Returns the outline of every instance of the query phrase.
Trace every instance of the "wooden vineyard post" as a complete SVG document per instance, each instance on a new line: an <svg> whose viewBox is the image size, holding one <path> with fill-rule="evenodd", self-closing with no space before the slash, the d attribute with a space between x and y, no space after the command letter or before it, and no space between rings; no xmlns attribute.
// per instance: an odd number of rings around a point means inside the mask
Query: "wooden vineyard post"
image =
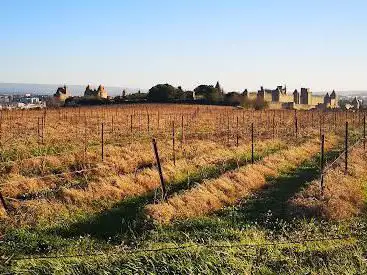
<svg viewBox="0 0 367 275"><path fill-rule="evenodd" d="M87 121L85 116L84 129L84 161L86 160L87 150Z"/></svg>
<svg viewBox="0 0 367 275"><path fill-rule="evenodd" d="M141 114L139 111L138 116L138 130L140 134L141 132Z"/></svg>
<svg viewBox="0 0 367 275"><path fill-rule="evenodd" d="M295 116L295 134L296 140L298 137L298 119L296 114Z"/></svg>
<svg viewBox="0 0 367 275"><path fill-rule="evenodd" d="M229 116L227 113L227 144L229 147L230 143L230 125Z"/></svg>
<svg viewBox="0 0 367 275"><path fill-rule="evenodd" d="M322 122L321 113L319 116L319 134L321 140L322 130Z"/></svg>
<svg viewBox="0 0 367 275"><path fill-rule="evenodd" d="M104 160L104 123L102 123L101 126L101 157L103 163Z"/></svg>
<svg viewBox="0 0 367 275"><path fill-rule="evenodd" d="M345 132L345 174L349 173L348 172L348 121L346 121Z"/></svg>
<svg viewBox="0 0 367 275"><path fill-rule="evenodd" d="M254 164L254 124L252 121L251 128L251 163Z"/></svg>
<svg viewBox="0 0 367 275"><path fill-rule="evenodd" d="M150 117L148 112L147 117L147 130L149 136L150 130Z"/></svg>
<svg viewBox="0 0 367 275"><path fill-rule="evenodd" d="M160 114L158 110L157 117L157 129L159 132L160 124Z"/></svg>
<svg viewBox="0 0 367 275"><path fill-rule="evenodd" d="M345 121L348 121L348 112L349 111L345 110Z"/></svg>
<svg viewBox="0 0 367 275"><path fill-rule="evenodd" d="M239 145L239 128L238 130L239 124L239 119L237 115L236 122L236 147L240 146Z"/></svg>
<svg viewBox="0 0 367 275"><path fill-rule="evenodd" d="M274 112L272 119L272 138L274 141L275 137L275 114Z"/></svg>
<svg viewBox="0 0 367 275"><path fill-rule="evenodd" d="M184 139L184 117L182 114L181 119L181 148L182 150Z"/></svg>
<svg viewBox="0 0 367 275"><path fill-rule="evenodd" d="M44 123L45 125L44 121L44 117L42 117L41 120L41 143L44 144Z"/></svg>
<svg viewBox="0 0 367 275"><path fill-rule="evenodd" d="M364 114L363 121L363 142L364 150L366 150L366 117Z"/></svg>
<svg viewBox="0 0 367 275"><path fill-rule="evenodd" d="M37 135L38 139L37 140L39 144L40 142L40 119L38 116L37 127Z"/></svg>
<svg viewBox="0 0 367 275"><path fill-rule="evenodd" d="M152 139L153 148L157 164L157 166L160 178L161 185L162 191L162 200L167 200L167 193L165 184L162 171L161 166L159 155L157 147L157 144L155 138Z"/></svg>
<svg viewBox="0 0 367 275"><path fill-rule="evenodd" d="M176 161L175 146L175 122L173 119L172 124L172 146L173 160L174 166L176 165Z"/></svg>
<svg viewBox="0 0 367 275"><path fill-rule="evenodd" d="M133 116L131 113L130 118L130 133L132 136L133 130Z"/></svg>
<svg viewBox="0 0 367 275"><path fill-rule="evenodd" d="M114 118L112 115L111 120L111 132L114 133Z"/></svg>
<svg viewBox="0 0 367 275"><path fill-rule="evenodd" d="M335 110L334 115L334 129L336 132L337 126L337 113Z"/></svg>
<svg viewBox="0 0 367 275"><path fill-rule="evenodd" d="M324 144L325 138L324 133L321 138L321 150L320 167L320 171L321 187L321 193L323 197L324 189Z"/></svg>
<svg viewBox="0 0 367 275"><path fill-rule="evenodd" d="M0 147L2 147L2 130L3 116L1 111L0 116Z"/></svg>
<svg viewBox="0 0 367 275"><path fill-rule="evenodd" d="M6 213L8 213L8 208L4 198L1 192L0 193L0 200L3 207Z"/></svg>

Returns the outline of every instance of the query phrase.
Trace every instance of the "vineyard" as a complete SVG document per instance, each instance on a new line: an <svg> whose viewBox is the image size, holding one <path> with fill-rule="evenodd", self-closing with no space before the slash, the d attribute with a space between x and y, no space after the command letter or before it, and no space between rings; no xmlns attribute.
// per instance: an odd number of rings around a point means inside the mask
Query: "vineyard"
<svg viewBox="0 0 367 275"><path fill-rule="evenodd" d="M94 274L136 273L183 274L209 273L224 274L253 273L268 274L291 273L367 273L365 258L367 247L365 205L367 176L366 133L366 118L363 112L334 111L252 110L221 106L132 104L132 105L83 107L37 110L0 111L0 273L73 273Z"/></svg>

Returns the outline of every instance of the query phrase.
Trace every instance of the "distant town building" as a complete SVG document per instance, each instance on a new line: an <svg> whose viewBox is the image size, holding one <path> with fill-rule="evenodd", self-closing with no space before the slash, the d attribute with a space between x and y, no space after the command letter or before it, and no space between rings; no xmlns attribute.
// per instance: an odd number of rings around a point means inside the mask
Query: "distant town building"
<svg viewBox="0 0 367 275"><path fill-rule="evenodd" d="M9 95L0 95L0 104L7 104L13 101L13 96Z"/></svg>
<svg viewBox="0 0 367 275"><path fill-rule="evenodd" d="M346 109L349 110L357 110L361 108L362 106L363 101L362 100L357 98L358 97L354 97L352 101L350 103L346 103L345 106Z"/></svg>

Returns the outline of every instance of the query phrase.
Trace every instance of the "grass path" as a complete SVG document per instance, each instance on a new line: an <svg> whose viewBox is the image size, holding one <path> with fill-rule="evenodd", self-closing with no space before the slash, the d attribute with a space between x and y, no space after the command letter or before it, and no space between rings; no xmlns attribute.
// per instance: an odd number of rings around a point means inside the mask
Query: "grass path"
<svg viewBox="0 0 367 275"><path fill-rule="evenodd" d="M207 214L218 210L227 205L232 205L236 204L237 200L246 197L266 184L268 178L277 178L283 173L292 170L303 162L319 153L320 148L319 141L314 140L306 142L300 146L279 152L266 157L256 164L242 167L232 172L225 173L220 177L216 179L207 181L196 188L191 189L184 193L169 198L167 202L148 205L146 208L147 215L156 221L162 223L167 223L175 219L184 219ZM339 141L336 137L330 137L327 141L325 146L327 151L337 145Z"/></svg>

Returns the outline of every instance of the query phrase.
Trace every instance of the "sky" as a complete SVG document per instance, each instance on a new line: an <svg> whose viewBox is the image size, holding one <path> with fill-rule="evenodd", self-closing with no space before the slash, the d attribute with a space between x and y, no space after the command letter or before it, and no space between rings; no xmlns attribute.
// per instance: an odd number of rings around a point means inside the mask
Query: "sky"
<svg viewBox="0 0 367 275"><path fill-rule="evenodd" d="M256 0L128 0L83 1L0 0L0 82L19 83L68 84L87 84L128 87L147 89L159 83L168 83L191 90L200 84L214 84L218 80L226 91L256 90L261 86L269 88L284 84L291 88L310 87L313 91L346 90L367 90L367 1L309 0L288 1Z"/></svg>

